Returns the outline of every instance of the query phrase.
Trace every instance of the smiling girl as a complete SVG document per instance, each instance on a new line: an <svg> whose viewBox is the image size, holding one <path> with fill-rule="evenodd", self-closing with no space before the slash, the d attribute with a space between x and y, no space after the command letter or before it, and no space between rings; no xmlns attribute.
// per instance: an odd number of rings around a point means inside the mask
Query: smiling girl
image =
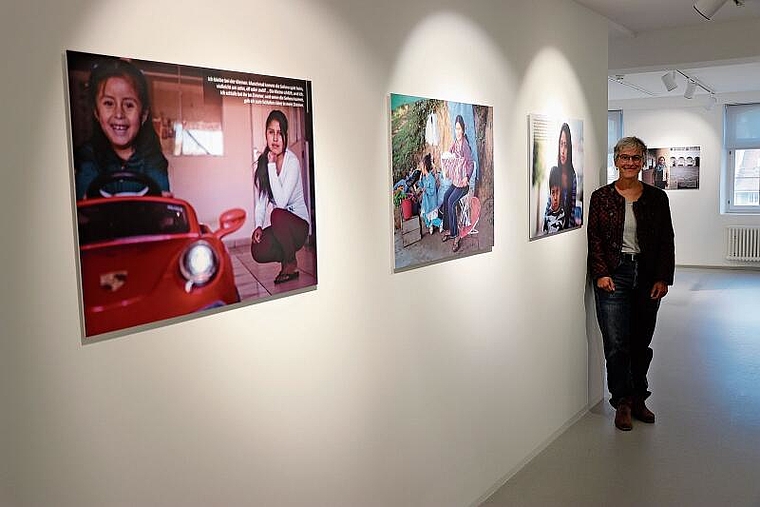
<svg viewBox="0 0 760 507"><path fill-rule="evenodd" d="M85 197L92 182L100 175L127 171L148 176L165 192L169 193L168 162L162 153L158 137L152 125L147 81L141 71L127 61L116 59L101 60L93 66L88 83L88 97L92 112L92 136L89 141L77 149L74 156L76 188L76 198L81 199ZM108 187L109 193L134 192L141 188L130 188L129 182L117 182Z"/></svg>

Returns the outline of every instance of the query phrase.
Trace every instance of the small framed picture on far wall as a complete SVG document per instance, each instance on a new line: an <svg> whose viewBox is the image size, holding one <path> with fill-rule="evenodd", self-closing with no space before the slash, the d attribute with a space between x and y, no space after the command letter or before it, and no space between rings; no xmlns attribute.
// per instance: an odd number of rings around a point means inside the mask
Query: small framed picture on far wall
<svg viewBox="0 0 760 507"><path fill-rule="evenodd" d="M649 148L647 154L647 158L641 176L643 182L665 190L698 189L699 187L701 150L699 146L689 147Z"/></svg>

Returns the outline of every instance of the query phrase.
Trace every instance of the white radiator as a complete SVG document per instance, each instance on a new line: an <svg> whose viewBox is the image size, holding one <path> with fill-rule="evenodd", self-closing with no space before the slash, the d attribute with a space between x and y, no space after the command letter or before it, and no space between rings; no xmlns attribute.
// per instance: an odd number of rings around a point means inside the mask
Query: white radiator
<svg viewBox="0 0 760 507"><path fill-rule="evenodd" d="M754 226L731 226L727 228L727 260L740 261L760 261L760 227Z"/></svg>

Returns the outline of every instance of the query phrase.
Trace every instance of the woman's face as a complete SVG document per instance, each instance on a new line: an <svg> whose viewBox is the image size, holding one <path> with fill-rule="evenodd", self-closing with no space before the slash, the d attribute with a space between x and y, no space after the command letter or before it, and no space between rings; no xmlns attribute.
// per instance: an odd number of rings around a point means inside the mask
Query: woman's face
<svg viewBox="0 0 760 507"><path fill-rule="evenodd" d="M634 148L625 148L627 149L622 149L616 158L615 163L619 171L619 180L627 180L638 179L639 173L642 170L644 161L644 157L641 152Z"/></svg>
<svg viewBox="0 0 760 507"><path fill-rule="evenodd" d="M559 151L560 161L561 165L565 165L567 162L568 150L568 142L566 133L563 129L560 136L559 147Z"/></svg>
<svg viewBox="0 0 760 507"><path fill-rule="evenodd" d="M130 154L133 150L133 143L138 134L141 127L147 116L147 111L143 111L143 105L140 100L137 91L130 80L123 77L110 77L101 85L97 95L94 114L103 132L118 155Z"/></svg>
<svg viewBox="0 0 760 507"><path fill-rule="evenodd" d="M456 140L459 141L463 138L464 131L460 123L456 121L455 126L455 132Z"/></svg>
<svg viewBox="0 0 760 507"><path fill-rule="evenodd" d="M272 153L278 156L283 154L284 150L284 141L279 121L275 120L271 120L267 126L266 132L267 146Z"/></svg>
<svg viewBox="0 0 760 507"><path fill-rule="evenodd" d="M658 160L658 164L664 166L665 164L665 158L663 157L659 157Z"/></svg>

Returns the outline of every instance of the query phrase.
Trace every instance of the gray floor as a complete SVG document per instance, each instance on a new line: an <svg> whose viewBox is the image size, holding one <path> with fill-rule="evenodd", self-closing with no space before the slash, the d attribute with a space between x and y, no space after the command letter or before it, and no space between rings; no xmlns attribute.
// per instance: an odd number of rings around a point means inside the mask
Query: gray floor
<svg viewBox="0 0 760 507"><path fill-rule="evenodd" d="M606 400L595 407L514 476L483 505L490 507L513 506L760 506L760 272L750 271L678 268L674 286L661 307L654 345L654 357L649 378L653 395L648 403L658 418L654 426L634 421L634 431L620 432L613 427L614 412Z"/></svg>

